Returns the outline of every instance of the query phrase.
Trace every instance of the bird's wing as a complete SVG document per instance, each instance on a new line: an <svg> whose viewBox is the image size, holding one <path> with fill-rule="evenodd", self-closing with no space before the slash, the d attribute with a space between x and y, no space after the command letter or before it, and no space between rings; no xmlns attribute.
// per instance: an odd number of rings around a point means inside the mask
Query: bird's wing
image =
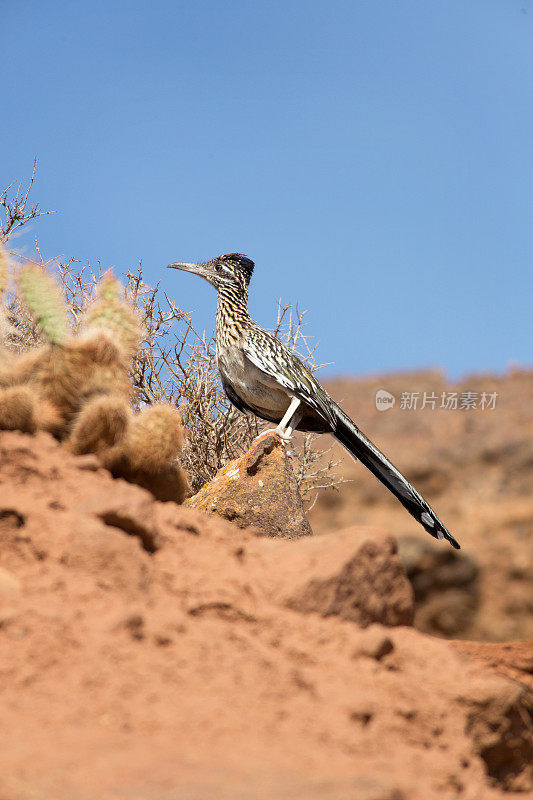
<svg viewBox="0 0 533 800"><path fill-rule="evenodd" d="M318 415L334 428L336 424L336 419L331 400L326 392L306 366L272 334L257 327L251 335L247 336L243 346L244 353L256 368L285 388L291 395L295 396L316 411Z"/></svg>
<svg viewBox="0 0 533 800"><path fill-rule="evenodd" d="M314 410L331 427L331 431L337 439L350 453L355 460L359 459L398 499L415 519L435 538L445 538L458 550L460 545L446 528L426 501L390 461L360 430L338 405L331 399L306 366L273 335L257 327L247 338L243 346L244 351L249 360L262 372Z"/></svg>

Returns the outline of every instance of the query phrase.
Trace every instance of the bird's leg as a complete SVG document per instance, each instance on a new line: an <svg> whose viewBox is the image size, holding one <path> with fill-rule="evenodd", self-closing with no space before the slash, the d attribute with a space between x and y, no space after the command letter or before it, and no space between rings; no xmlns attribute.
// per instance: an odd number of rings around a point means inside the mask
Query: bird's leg
<svg viewBox="0 0 533 800"><path fill-rule="evenodd" d="M301 412L298 412L297 409L300 404L300 400L295 397L293 397L289 406L284 416L276 428L267 429L261 432L257 438L258 439L272 433L277 435L284 441L289 441L302 416Z"/></svg>
<svg viewBox="0 0 533 800"><path fill-rule="evenodd" d="M285 414L275 430L275 433L285 440L289 440L291 437L294 429L298 424L302 415L297 410L301 402L297 397L293 397Z"/></svg>
<svg viewBox="0 0 533 800"><path fill-rule="evenodd" d="M285 432L285 436L283 438L289 440L292 436L294 431L297 427L303 415L301 411L297 411L293 416L291 421L287 427Z"/></svg>

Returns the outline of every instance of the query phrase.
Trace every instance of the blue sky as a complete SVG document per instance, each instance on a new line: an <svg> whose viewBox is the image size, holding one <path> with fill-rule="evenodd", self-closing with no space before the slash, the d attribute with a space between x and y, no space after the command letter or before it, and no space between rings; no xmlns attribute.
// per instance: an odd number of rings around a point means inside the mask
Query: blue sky
<svg viewBox="0 0 533 800"><path fill-rule="evenodd" d="M530 364L533 248L533 0L351 0L347 2L303 0L238 0L66 2L28 0L2 7L2 125L0 131L0 187L29 175L34 155L40 161L35 197L43 207L62 212L42 219L15 244L30 254L36 234L44 256L65 254L125 270L142 258L147 280L161 283L183 308L195 311L198 328L213 329L216 296L210 287L192 276L163 269L172 260L206 260L223 252L242 251L257 261L250 303L252 315L265 326L273 324L277 297L309 310L308 332L319 340L318 357L334 373L360 373L439 366L453 376L467 372L505 369L509 363Z"/></svg>

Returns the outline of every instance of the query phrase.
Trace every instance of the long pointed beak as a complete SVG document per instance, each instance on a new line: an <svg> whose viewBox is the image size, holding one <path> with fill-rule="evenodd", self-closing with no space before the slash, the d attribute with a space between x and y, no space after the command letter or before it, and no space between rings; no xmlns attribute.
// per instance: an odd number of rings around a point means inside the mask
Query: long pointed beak
<svg viewBox="0 0 533 800"><path fill-rule="evenodd" d="M200 264L184 262L176 262L168 265L167 264L167 268L173 268L185 271L205 277L206 273L205 267Z"/></svg>
<svg viewBox="0 0 533 800"><path fill-rule="evenodd" d="M175 262L167 265L167 268L173 268L192 273L204 279L209 283L216 288L213 272L209 265L203 264L184 262Z"/></svg>

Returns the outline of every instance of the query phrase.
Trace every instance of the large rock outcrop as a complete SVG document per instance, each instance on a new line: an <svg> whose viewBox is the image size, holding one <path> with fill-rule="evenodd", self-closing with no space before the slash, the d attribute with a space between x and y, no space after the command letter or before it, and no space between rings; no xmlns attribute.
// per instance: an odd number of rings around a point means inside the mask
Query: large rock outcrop
<svg viewBox="0 0 533 800"><path fill-rule="evenodd" d="M255 439L249 451L241 457L230 462L218 472L216 476L195 495L186 501L188 505L229 520L243 528L253 527L264 536L292 539L312 534L306 517L290 458L281 439L273 433L267 433Z"/></svg>

